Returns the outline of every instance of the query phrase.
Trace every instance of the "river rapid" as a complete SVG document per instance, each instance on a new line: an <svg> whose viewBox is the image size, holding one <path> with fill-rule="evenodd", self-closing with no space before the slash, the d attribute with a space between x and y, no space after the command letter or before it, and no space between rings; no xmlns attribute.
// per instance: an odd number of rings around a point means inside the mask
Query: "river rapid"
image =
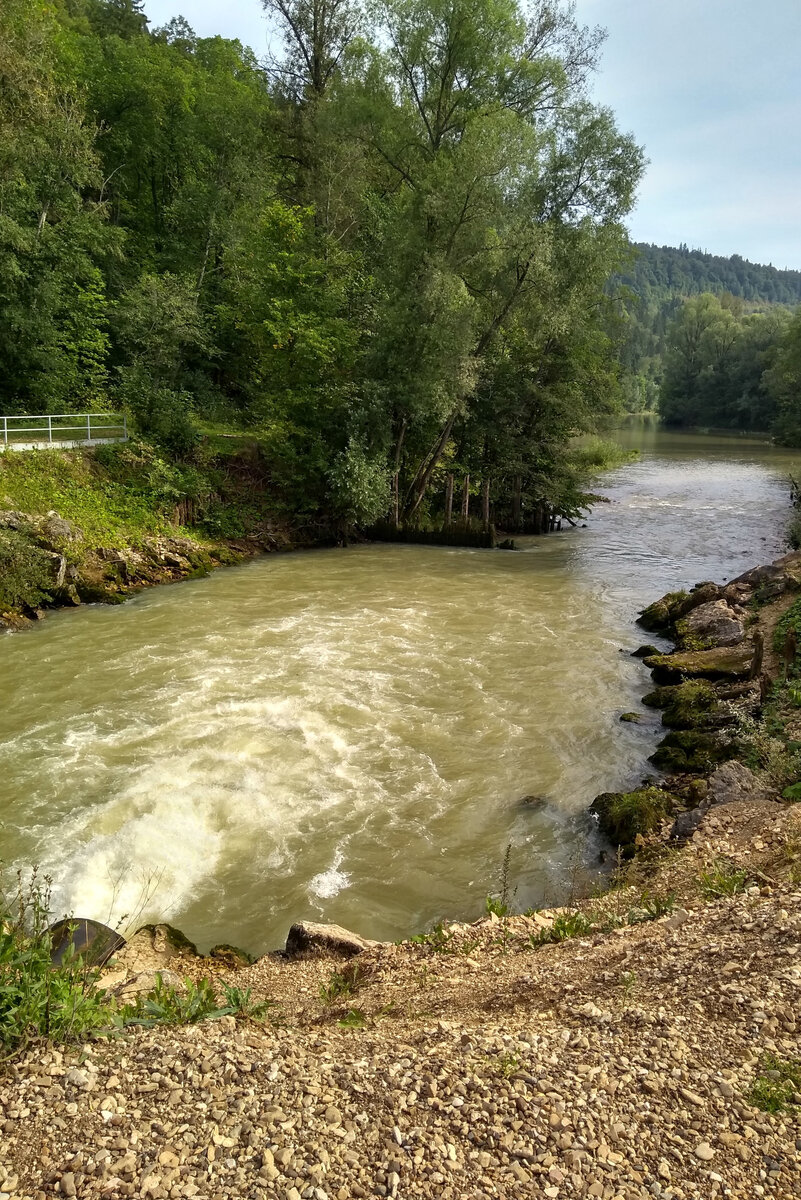
<svg viewBox="0 0 801 1200"><path fill-rule="evenodd" d="M605 476L599 485L606 497L581 528L519 542L520 553L380 544L263 558L198 580L141 594L120 609L95 606L54 614L39 628L0 639L0 804L4 877L35 863L52 877L55 908L129 929L148 920L170 919L203 948L228 940L258 953L281 945L291 922L301 918L335 921L382 940L406 937L445 917L471 919L482 913L486 893L497 890L505 849L511 843L509 877L516 907L559 902L597 870L600 844L586 808L596 793L638 782L658 737L658 714L639 726L618 721L650 687L649 673L629 652L645 639L633 622L639 609L663 593L706 579L725 580L782 552L789 497L788 472L799 469L800 456L752 441L665 434L637 426L618 437L641 448L640 460Z"/></svg>

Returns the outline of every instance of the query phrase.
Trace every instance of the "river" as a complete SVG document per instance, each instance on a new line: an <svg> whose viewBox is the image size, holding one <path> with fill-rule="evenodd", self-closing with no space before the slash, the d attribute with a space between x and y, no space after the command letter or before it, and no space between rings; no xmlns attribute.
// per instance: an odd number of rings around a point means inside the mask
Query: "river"
<svg viewBox="0 0 801 1200"><path fill-rule="evenodd" d="M658 714L638 725L619 722L649 688L649 674L629 652L644 639L633 622L638 610L662 593L706 579L727 579L780 553L788 509L788 472L799 467L799 456L752 441L667 434L637 427L619 436L642 451L640 459L604 477L599 487L611 502L597 505L586 526L520 542L519 553L383 544L267 557L198 580L141 594L120 609L97 606L52 614L40 628L0 639L0 803L6 880L17 866L36 863L52 877L55 909L131 928L147 919L172 920L203 948L227 940L258 953L281 945L291 922L300 918L336 921L378 939L400 939L446 917L475 918L498 883L505 851L511 842L509 878L516 907L560 902L598 868L599 843L586 807L597 792L638 782L658 737Z"/></svg>

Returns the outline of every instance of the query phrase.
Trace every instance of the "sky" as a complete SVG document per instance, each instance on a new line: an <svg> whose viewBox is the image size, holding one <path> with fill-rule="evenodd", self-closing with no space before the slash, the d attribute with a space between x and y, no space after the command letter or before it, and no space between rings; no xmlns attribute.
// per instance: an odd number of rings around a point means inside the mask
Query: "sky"
<svg viewBox="0 0 801 1200"><path fill-rule="evenodd" d="M718 255L738 254L752 261L801 270L801 0L576 0L576 16L583 24L603 26L608 35L591 91L595 100L614 109L620 129L633 134L650 160L636 205L627 222L633 240L675 246L682 243ZM152 28L181 13L200 36L237 37L262 57L269 48L269 28L258 0L145 0Z"/></svg>

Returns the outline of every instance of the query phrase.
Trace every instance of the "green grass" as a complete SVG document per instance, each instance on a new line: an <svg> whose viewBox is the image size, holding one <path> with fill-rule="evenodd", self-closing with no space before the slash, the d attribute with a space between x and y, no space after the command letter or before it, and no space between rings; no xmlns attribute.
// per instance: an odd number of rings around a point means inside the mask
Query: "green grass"
<svg viewBox="0 0 801 1200"><path fill-rule="evenodd" d="M320 984L320 997L323 1003L330 1005L345 997L353 996L364 982L362 972L357 963L346 967L340 972L332 972L327 983Z"/></svg>
<svg viewBox="0 0 801 1200"><path fill-rule="evenodd" d="M718 860L707 870L702 872L698 878L702 893L706 899L713 900L732 896L745 891L749 881L749 875L746 871L725 860Z"/></svg>
<svg viewBox="0 0 801 1200"><path fill-rule="evenodd" d="M579 911L558 914L549 928L544 928L531 936L532 945L539 946L551 943L558 943L576 937L585 936L593 931L594 926L591 920L583 913Z"/></svg>
<svg viewBox="0 0 801 1200"><path fill-rule="evenodd" d="M783 1060L768 1052L762 1058L760 1064L761 1074L757 1076L746 1095L746 1100L754 1107L766 1112L773 1113L798 1109L801 1095L801 1061L794 1059Z"/></svg>

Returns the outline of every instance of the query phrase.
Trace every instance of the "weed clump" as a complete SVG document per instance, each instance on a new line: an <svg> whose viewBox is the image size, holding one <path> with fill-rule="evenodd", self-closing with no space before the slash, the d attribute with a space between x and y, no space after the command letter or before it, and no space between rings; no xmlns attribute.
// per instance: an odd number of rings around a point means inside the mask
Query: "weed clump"
<svg viewBox="0 0 801 1200"><path fill-rule="evenodd" d="M745 891L749 881L749 876L747 871L726 860L716 860L708 870L702 872L699 877L699 882L702 893L706 899L712 900L732 896Z"/></svg>
<svg viewBox="0 0 801 1200"><path fill-rule="evenodd" d="M57 967L52 965L49 924L49 881L40 882L35 871L26 885L19 876L16 894L10 898L0 895L0 1047L3 1059L20 1052L33 1038L48 1038L58 1042L79 1041L96 1032L110 1029L114 1012L103 990L97 987L98 971L89 967L81 956L69 950Z"/></svg>
<svg viewBox="0 0 801 1200"><path fill-rule="evenodd" d="M768 1052L763 1056L760 1064L761 1072L755 1079L746 1096L746 1100L754 1107L766 1112L774 1113L801 1108L801 1061L794 1059L783 1060Z"/></svg>

